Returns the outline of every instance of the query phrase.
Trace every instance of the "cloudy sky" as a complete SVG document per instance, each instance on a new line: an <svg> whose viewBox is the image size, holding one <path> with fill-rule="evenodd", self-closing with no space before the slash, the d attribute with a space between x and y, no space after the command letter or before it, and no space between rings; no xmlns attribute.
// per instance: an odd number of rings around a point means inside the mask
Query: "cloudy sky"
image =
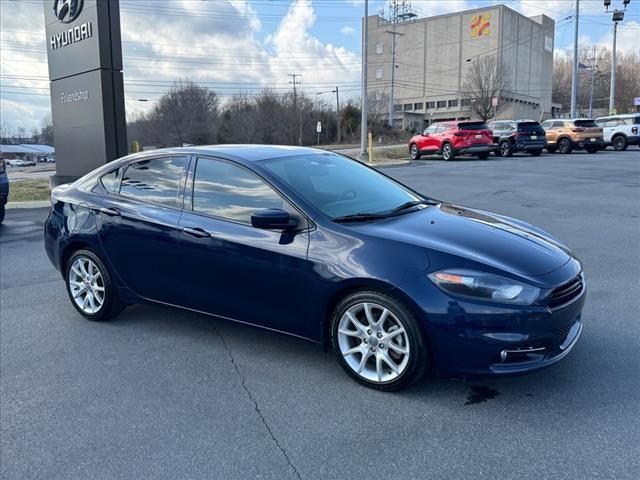
<svg viewBox="0 0 640 480"><path fill-rule="evenodd" d="M344 97L357 96L359 92L362 0L121 0L121 17L127 114L129 118L152 107L154 102L177 78L189 79L211 88L224 98L239 91L251 94L267 86L277 90L290 88L288 73L300 74L301 87L311 94L339 86ZM45 36L44 31L43 0L0 0L0 121L14 129L20 127L28 129L39 126L50 110ZM573 0L412 0L413 7L421 17L502 3L527 15L545 14L559 20L571 15L575 4ZM611 44L612 34L610 15L605 13L602 0L581 0L580 45ZM623 24L619 28L618 47L622 50L637 46L640 33L640 0L632 0ZM573 23L564 20L556 29L556 48L559 54L573 44ZM373 14L387 9L387 0L369 0L369 12ZM623 0L612 0L613 5L621 8ZM54 0L44 0L44 5L52 5Z"/></svg>

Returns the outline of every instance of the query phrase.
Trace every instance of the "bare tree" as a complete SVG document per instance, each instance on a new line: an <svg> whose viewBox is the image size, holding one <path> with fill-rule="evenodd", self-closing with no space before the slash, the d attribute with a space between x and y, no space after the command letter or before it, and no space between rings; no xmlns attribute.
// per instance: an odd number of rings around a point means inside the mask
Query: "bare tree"
<svg viewBox="0 0 640 480"><path fill-rule="evenodd" d="M506 104L499 102L500 93L509 88L508 77L505 66L501 65L498 61L497 56L485 56L473 60L471 64L465 81L463 85L461 94L462 98L469 101L470 108L475 115L484 121L494 117ZM498 100L497 105L494 105L494 99Z"/></svg>

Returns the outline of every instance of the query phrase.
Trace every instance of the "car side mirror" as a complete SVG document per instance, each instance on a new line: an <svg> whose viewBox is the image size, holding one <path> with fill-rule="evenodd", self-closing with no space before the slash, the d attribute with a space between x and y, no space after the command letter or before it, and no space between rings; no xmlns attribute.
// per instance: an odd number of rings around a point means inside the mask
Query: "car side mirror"
<svg viewBox="0 0 640 480"><path fill-rule="evenodd" d="M429 133L427 132L423 132L422 135L424 137L428 137L429 135Z"/></svg>
<svg viewBox="0 0 640 480"><path fill-rule="evenodd" d="M265 209L254 212L251 216L251 223L253 227L268 230L293 230L298 224L297 220L291 218L289 213L281 209Z"/></svg>

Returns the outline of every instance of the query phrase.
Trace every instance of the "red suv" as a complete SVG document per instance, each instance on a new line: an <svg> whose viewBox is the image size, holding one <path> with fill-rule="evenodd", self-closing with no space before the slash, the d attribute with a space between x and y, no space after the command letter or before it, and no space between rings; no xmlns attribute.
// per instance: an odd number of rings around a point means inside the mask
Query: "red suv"
<svg viewBox="0 0 640 480"><path fill-rule="evenodd" d="M484 160L488 158L493 145L493 136L491 131L483 121L450 121L435 123L426 128L422 134L412 137L409 143L409 150L411 159L416 160L425 154L441 154L444 160L453 160L457 154L468 155L475 155Z"/></svg>

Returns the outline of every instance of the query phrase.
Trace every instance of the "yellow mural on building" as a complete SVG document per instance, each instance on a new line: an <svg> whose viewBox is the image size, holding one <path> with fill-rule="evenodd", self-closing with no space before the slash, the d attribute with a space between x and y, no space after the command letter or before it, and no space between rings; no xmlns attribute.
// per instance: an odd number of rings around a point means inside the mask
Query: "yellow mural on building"
<svg viewBox="0 0 640 480"><path fill-rule="evenodd" d="M491 22L490 24L491 14L479 14L472 17L470 28L471 26L471 37L475 37L486 36L490 35L491 31Z"/></svg>

